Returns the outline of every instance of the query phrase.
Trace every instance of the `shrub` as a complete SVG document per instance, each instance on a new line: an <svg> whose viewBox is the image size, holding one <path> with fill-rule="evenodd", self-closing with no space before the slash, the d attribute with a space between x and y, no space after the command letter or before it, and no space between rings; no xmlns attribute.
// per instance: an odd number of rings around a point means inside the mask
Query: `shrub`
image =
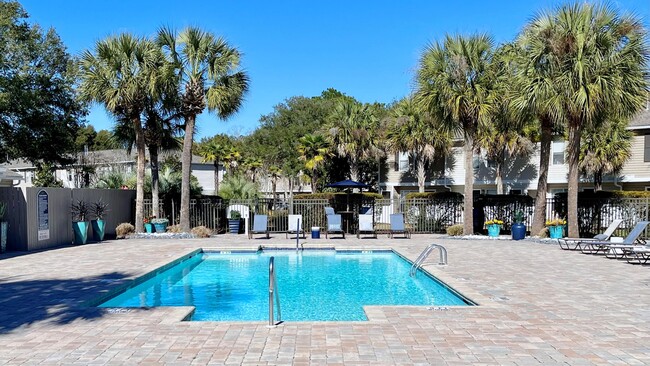
<svg viewBox="0 0 650 366"><path fill-rule="evenodd" d="M204 226L200 226L192 228L191 233L197 237L202 238L207 238L211 236L212 234L212 230Z"/></svg>
<svg viewBox="0 0 650 366"><path fill-rule="evenodd" d="M295 199L324 199L331 200L338 196L344 196L349 193L343 192L320 192L318 193L312 193L298 194L294 195ZM372 192L361 192L361 195L365 198L383 199L383 196L381 194ZM352 193L351 196L357 195L360 193Z"/></svg>
<svg viewBox="0 0 650 366"><path fill-rule="evenodd" d="M229 219L234 220L236 220L241 219L241 215L240 211L236 210L231 210L229 215Z"/></svg>
<svg viewBox="0 0 650 366"><path fill-rule="evenodd" d="M549 236L549 231L548 227L544 227L538 234L538 236L541 238L548 238Z"/></svg>
<svg viewBox="0 0 650 366"><path fill-rule="evenodd" d="M169 222L170 221L166 218L152 218L151 221L152 224L168 224Z"/></svg>
<svg viewBox="0 0 650 366"><path fill-rule="evenodd" d="M463 231L464 229L462 224L456 224L458 225L453 225L448 227L446 231L448 235L453 236L459 236L463 235Z"/></svg>
<svg viewBox="0 0 650 366"><path fill-rule="evenodd" d="M423 192L425 193L415 192L409 193L406 195L406 199L457 199L462 200L463 196L461 193L448 191L441 192Z"/></svg>
<svg viewBox="0 0 650 366"><path fill-rule="evenodd" d="M116 228L116 236L119 240L119 238L124 238L128 235L132 234L135 232L135 228L132 224L128 223L120 223Z"/></svg>
<svg viewBox="0 0 650 366"><path fill-rule="evenodd" d="M650 198L650 191L616 191L612 192L614 196L622 198Z"/></svg>
<svg viewBox="0 0 650 366"><path fill-rule="evenodd" d="M167 232L174 233L182 233L180 225L172 225L167 227Z"/></svg>

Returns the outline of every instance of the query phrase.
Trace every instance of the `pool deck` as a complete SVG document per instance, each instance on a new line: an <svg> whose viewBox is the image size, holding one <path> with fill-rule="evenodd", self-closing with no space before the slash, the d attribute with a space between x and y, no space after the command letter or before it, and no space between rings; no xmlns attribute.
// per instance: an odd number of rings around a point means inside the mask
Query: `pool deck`
<svg viewBox="0 0 650 366"><path fill-rule="evenodd" d="M73 364L88 365L111 364L242 364L421 365L466 364L503 365L556 364L581 365L604 364L650 364L650 267L560 250L557 245L505 240L454 240L431 235L413 235L412 239L359 239L301 240L306 248L332 245L340 249L392 248L412 260L431 242L443 244L449 252L449 266L437 266L437 253L432 253L424 268L481 306L474 307L367 307L369 322L313 322L285 323L275 328L267 328L266 322L181 322L191 307L114 310L83 306L109 291L198 248L254 248L260 245L294 247L295 240L285 239L284 234L273 234L271 239L248 240L244 235L223 235L208 239L163 240L129 239L30 253L0 254L0 364Z"/></svg>

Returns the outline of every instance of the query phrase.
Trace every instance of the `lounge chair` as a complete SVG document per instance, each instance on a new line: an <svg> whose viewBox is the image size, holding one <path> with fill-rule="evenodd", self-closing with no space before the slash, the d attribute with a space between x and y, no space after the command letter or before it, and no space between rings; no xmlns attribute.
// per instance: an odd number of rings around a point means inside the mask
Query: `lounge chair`
<svg viewBox="0 0 650 366"><path fill-rule="evenodd" d="M345 238L345 233L343 229L342 228L342 222L341 215L339 214L335 214L331 215L327 215L327 229L325 232L326 239L327 239L329 234L332 233L341 233L343 237L344 240Z"/></svg>
<svg viewBox="0 0 650 366"><path fill-rule="evenodd" d="M252 239L254 234L265 234L267 239L270 238L268 227L268 215L254 215L253 220L253 226L249 233L249 239Z"/></svg>
<svg viewBox="0 0 650 366"><path fill-rule="evenodd" d="M650 244L645 244L647 245L627 246L630 248L624 248L620 250L622 250L623 258L627 259L628 263L637 264L643 264L643 265L647 264L650 259Z"/></svg>
<svg viewBox="0 0 650 366"><path fill-rule="evenodd" d="M631 247L636 244L645 244L645 242L639 238L650 222L646 221L642 221L637 223L624 240L620 243L613 243L609 241L595 241L591 240L582 242L579 242L580 249L583 253L590 254L606 253L608 250L612 249L615 255L617 250L623 251L626 249Z"/></svg>
<svg viewBox="0 0 650 366"><path fill-rule="evenodd" d="M619 227L623 220L617 219L612 221L608 228L601 234L596 235L592 238L563 238L557 239L561 249L566 250L579 250L582 242L595 241L606 241L610 239L616 229Z"/></svg>
<svg viewBox="0 0 650 366"><path fill-rule="evenodd" d="M329 207L324 207L326 217L328 215L334 215L335 213L334 209L333 208L328 206Z"/></svg>
<svg viewBox="0 0 650 366"><path fill-rule="evenodd" d="M300 235L301 232L304 239L305 238L304 223L302 217L302 215L288 215L288 229L285 236L288 238L289 234L296 233L296 235Z"/></svg>
<svg viewBox="0 0 650 366"><path fill-rule="evenodd" d="M390 214L390 230L388 234L389 238L393 238L395 233L403 233L405 236L405 238L410 238L410 234L409 230L405 228L404 216L401 212L397 214Z"/></svg>
<svg viewBox="0 0 650 366"><path fill-rule="evenodd" d="M358 227L357 232L357 238L360 238L360 234L363 233L372 233L374 238L377 238L377 234L375 228L374 230L373 221L373 215L369 215L365 214L363 215L359 215Z"/></svg>

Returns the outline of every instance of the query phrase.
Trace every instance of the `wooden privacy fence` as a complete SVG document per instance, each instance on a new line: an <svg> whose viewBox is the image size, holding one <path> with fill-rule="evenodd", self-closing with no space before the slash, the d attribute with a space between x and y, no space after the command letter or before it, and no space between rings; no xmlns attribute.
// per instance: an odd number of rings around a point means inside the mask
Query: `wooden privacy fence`
<svg viewBox="0 0 650 366"><path fill-rule="evenodd" d="M390 226L390 214L403 213L407 227L415 233L444 233L449 226L463 223L463 201L459 198L433 199L365 199L357 203L334 202L327 199L275 199L225 200L210 198L190 200L190 226L205 226L222 233L227 229L227 219L231 210L241 211L243 217L248 220L256 214L268 215L268 227L271 232L285 232L288 228L288 214L302 214L303 226L307 232L312 227L325 228L327 224L324 207L330 206L335 208L336 212L342 215L344 227L348 232L355 232L358 224L358 215L363 214L372 215L375 228L380 232L386 232ZM650 198L619 198L604 201L581 200L579 206L579 228L582 236L592 236L603 231L615 218L625 221L614 235L624 236L637 221L650 220ZM504 221L503 232L509 232L516 211L523 211L524 222L529 229L534 215L533 199L492 199L488 198L476 203L473 218L476 232L482 232L484 220L496 218ZM546 220L556 217L566 218L566 203L551 197L547 202ZM179 223L179 202L167 201L160 204L161 217L167 217L173 225ZM145 200L145 215L151 215L151 200Z"/></svg>

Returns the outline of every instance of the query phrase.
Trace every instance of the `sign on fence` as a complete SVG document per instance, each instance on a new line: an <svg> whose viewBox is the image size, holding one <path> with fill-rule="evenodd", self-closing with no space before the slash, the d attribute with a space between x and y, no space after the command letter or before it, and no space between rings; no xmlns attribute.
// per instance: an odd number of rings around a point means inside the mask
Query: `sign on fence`
<svg viewBox="0 0 650 366"><path fill-rule="evenodd" d="M38 191L37 200L37 211L38 233L38 241L47 240L50 238L49 223L49 200L48 193L44 190Z"/></svg>

